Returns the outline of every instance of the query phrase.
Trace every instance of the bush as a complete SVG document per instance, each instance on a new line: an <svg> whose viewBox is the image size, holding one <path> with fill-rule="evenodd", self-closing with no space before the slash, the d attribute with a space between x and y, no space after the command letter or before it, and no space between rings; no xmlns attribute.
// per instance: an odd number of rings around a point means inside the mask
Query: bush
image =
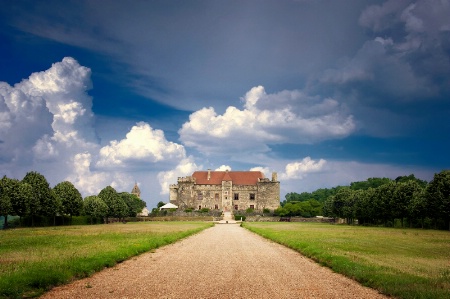
<svg viewBox="0 0 450 299"><path fill-rule="evenodd" d="M264 214L270 214L271 213L270 209L266 208L264 208L263 211Z"/></svg>
<svg viewBox="0 0 450 299"><path fill-rule="evenodd" d="M186 208L184 211L184 212L189 213L193 211L195 209L191 208Z"/></svg>
<svg viewBox="0 0 450 299"><path fill-rule="evenodd" d="M252 208L247 208L246 211L247 214L253 213L254 211L254 209Z"/></svg>
<svg viewBox="0 0 450 299"><path fill-rule="evenodd" d="M245 221L246 217L245 215L235 215L235 220L237 221L241 221L242 218L242 221Z"/></svg>
<svg viewBox="0 0 450 299"><path fill-rule="evenodd" d="M210 211L209 208L202 208L202 209L198 211L201 213L208 213Z"/></svg>

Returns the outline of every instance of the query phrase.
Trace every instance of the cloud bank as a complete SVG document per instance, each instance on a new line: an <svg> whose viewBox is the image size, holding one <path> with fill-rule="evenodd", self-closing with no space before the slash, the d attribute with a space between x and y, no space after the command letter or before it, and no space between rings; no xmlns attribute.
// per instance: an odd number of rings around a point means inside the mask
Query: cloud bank
<svg viewBox="0 0 450 299"><path fill-rule="evenodd" d="M233 151L247 151L260 152L269 151L269 144L286 143L295 143L306 144L329 139L342 138L347 136L355 130L355 124L353 120L353 116L348 114L345 108L336 101L329 98L323 100L318 97L308 97L300 91L285 91L275 94L267 94L263 86L253 87L242 99L243 103L242 110L230 105L222 115L217 114L213 108L204 108L191 114L188 122L184 123L179 131L180 139L186 146L193 147L204 154L221 153Z"/></svg>

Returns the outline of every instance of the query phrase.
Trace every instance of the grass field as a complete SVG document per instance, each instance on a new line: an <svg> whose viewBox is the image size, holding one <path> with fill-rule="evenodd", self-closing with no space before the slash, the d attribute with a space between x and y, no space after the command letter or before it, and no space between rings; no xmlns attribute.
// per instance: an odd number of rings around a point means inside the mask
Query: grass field
<svg viewBox="0 0 450 299"><path fill-rule="evenodd" d="M123 224L121 223L105 225L28 228L0 231L0 298L13 298L34 297L41 294L50 287L66 283L74 279L85 277L106 267L110 267L131 257L173 242L202 230L213 225L211 223L201 222L140 222Z"/></svg>
<svg viewBox="0 0 450 299"><path fill-rule="evenodd" d="M316 223L245 223L244 227L267 238L296 250L339 273L355 279L365 285L376 289L383 293L400 298L450 298L450 233L446 231L362 227L342 225L335 225Z"/></svg>

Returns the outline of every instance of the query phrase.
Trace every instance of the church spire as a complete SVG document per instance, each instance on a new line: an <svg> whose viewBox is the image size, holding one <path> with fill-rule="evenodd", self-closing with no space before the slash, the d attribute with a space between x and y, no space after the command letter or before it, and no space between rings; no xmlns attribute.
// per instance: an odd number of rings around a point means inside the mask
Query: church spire
<svg viewBox="0 0 450 299"><path fill-rule="evenodd" d="M141 192L137 184L137 182L135 182L135 184L131 192L131 194L132 194L136 195L139 199L140 197Z"/></svg>

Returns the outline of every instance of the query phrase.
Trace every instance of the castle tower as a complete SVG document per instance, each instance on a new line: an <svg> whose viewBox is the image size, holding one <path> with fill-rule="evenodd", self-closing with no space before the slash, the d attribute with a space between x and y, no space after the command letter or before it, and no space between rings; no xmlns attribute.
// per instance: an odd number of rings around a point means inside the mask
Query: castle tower
<svg viewBox="0 0 450 299"><path fill-rule="evenodd" d="M132 194L138 197L139 199L140 197L141 192L137 184L136 182L131 192L131 194Z"/></svg>

